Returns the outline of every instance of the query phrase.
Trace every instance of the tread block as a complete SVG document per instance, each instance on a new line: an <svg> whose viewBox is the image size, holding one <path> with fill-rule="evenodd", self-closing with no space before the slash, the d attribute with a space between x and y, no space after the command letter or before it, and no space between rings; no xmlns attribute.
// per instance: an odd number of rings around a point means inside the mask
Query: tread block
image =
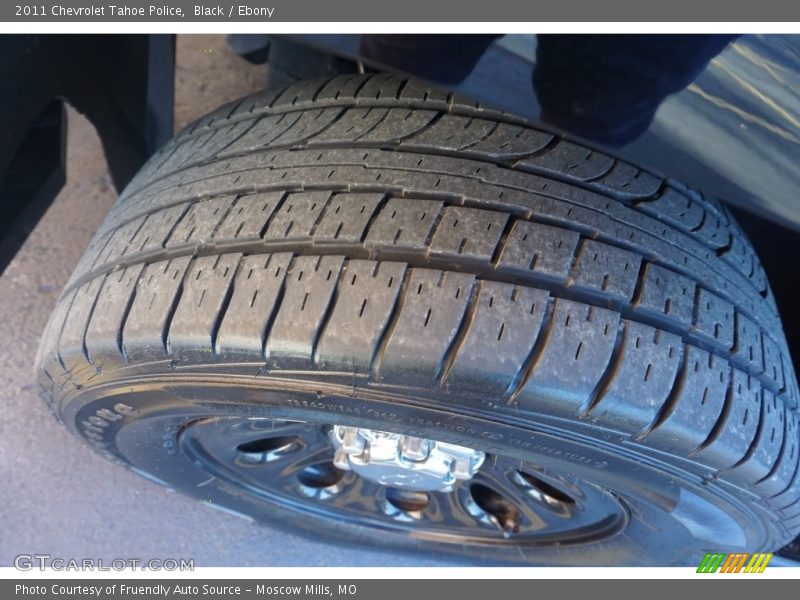
<svg viewBox="0 0 800 600"><path fill-rule="evenodd" d="M369 228L365 242L368 247L391 245L413 250L424 250L432 228L443 206L443 202L428 200L405 198L391 198L379 213Z"/></svg>
<svg viewBox="0 0 800 600"><path fill-rule="evenodd" d="M283 191L276 192L258 193L239 196L229 213L225 217L214 235L215 240L258 240L271 216L285 195Z"/></svg>
<svg viewBox="0 0 800 600"><path fill-rule="evenodd" d="M238 121L225 126L210 130L202 133L189 143L178 146L177 150L158 168L156 172L172 169L191 163L203 162L216 156L228 147L233 141L246 132L252 127L252 121Z"/></svg>
<svg viewBox="0 0 800 600"><path fill-rule="evenodd" d="M545 172L573 178L582 181L587 181L601 177L611 169L614 163L614 159L608 156L570 142L561 141L549 151L527 158L519 162L518 166L540 170Z"/></svg>
<svg viewBox="0 0 800 600"><path fill-rule="evenodd" d="M494 128L484 139L473 145L461 148L461 150L490 156L496 159L506 159L531 154L542 150L553 141L554 137L552 134L531 129L526 127L504 123L496 123Z"/></svg>
<svg viewBox="0 0 800 600"><path fill-rule="evenodd" d="M743 485L753 485L767 476L777 461L783 442L783 437L785 430L785 408L769 390L762 390L762 409L757 436L746 461L730 470L725 472L725 479Z"/></svg>
<svg viewBox="0 0 800 600"><path fill-rule="evenodd" d="M372 128L359 137L359 142L386 143L396 142L413 134L430 124L438 115L437 111L425 110L412 110L396 108L391 108L381 120Z"/></svg>
<svg viewBox="0 0 800 600"><path fill-rule="evenodd" d="M516 219L504 245L498 261L498 268L531 271L551 276L558 281L564 281L569 274L574 254L580 237L577 232Z"/></svg>
<svg viewBox="0 0 800 600"><path fill-rule="evenodd" d="M321 214L331 195L329 191L315 191L313 192L302 192L289 194L280 207L274 214L264 235L264 239L269 241L280 240L297 240L307 238L312 232Z"/></svg>
<svg viewBox="0 0 800 600"><path fill-rule="evenodd" d="M330 200L315 230L315 242L328 243L358 243L362 238L365 230L373 214L383 199L384 194L362 194L336 194Z"/></svg>
<svg viewBox="0 0 800 600"><path fill-rule="evenodd" d="M387 326L399 292L406 268L404 263L350 260L342 276L338 298L325 330L321 335L315 360L320 366L335 369L353 368L353 372L368 372L382 335Z"/></svg>
<svg viewBox="0 0 800 600"><path fill-rule="evenodd" d="M220 325L216 341L216 353L226 356L262 357L267 329L277 310L282 292L285 278L293 256L290 252L275 254L246 256L242 260L238 271L233 282L233 290L227 310Z"/></svg>
<svg viewBox="0 0 800 600"><path fill-rule="evenodd" d="M542 355L536 361L531 375L518 397L519 408L526 411L546 411L556 415L574 417L588 401L597 382L606 369L614 349L620 318L616 312L558 298L555 303L550 329ZM568 380L571 385L570 391L565 394L564 384Z"/></svg>
<svg viewBox="0 0 800 600"><path fill-rule="evenodd" d="M762 332L762 348L765 368L764 373L765 377L774 384L776 390L783 390L785 386L785 376L784 378L782 359L783 355L777 343L772 340L765 332Z"/></svg>
<svg viewBox="0 0 800 600"><path fill-rule="evenodd" d="M800 527L800 502L793 505L782 512L782 516L784 517L782 524L786 529L788 531L797 531Z"/></svg>
<svg viewBox="0 0 800 600"><path fill-rule="evenodd" d="M88 324L94 310L98 297L106 276L101 276L91 280L76 290L75 299L71 304L62 330L59 342L59 355L66 369L71 373L88 366L88 358L84 352L84 340Z"/></svg>
<svg viewBox="0 0 800 600"><path fill-rule="evenodd" d="M785 381L785 389L778 395L790 410L798 408L798 400L800 397L800 392L795 374L793 373L791 360L785 354L781 354L780 359ZM768 361L765 358L765 365L769 365Z"/></svg>
<svg viewBox="0 0 800 600"><path fill-rule="evenodd" d="M767 497L774 496L784 491L793 474L798 468L798 463L800 459L800 430L798 426L798 415L796 411L787 410L785 414L785 428L783 436L783 444L777 464L769 475L752 486L755 491Z"/></svg>
<svg viewBox="0 0 800 600"><path fill-rule="evenodd" d="M650 197L656 194L662 185L662 179L650 173L623 161L616 161L614 167L604 175L592 183L602 189L612 191L615 197L631 200Z"/></svg>
<svg viewBox="0 0 800 600"><path fill-rule="evenodd" d="M476 276L469 274L415 268L410 271L399 315L387 342L379 364L379 380L410 382L432 382L437 375L437 371L461 326Z"/></svg>
<svg viewBox="0 0 800 600"><path fill-rule="evenodd" d="M431 254L452 257L466 257L486 260L490 260L501 237L506 223L510 219L508 215L494 211L460 207L447 207L433 236L430 246Z"/></svg>
<svg viewBox="0 0 800 600"><path fill-rule="evenodd" d="M448 98L449 94L438 86L416 79L409 79L403 87L400 95L400 99L415 100L423 100L431 102L432 104L439 103L448 103Z"/></svg>
<svg viewBox="0 0 800 600"><path fill-rule="evenodd" d="M136 287L136 293L123 329L122 340L125 353L129 360L167 358L166 339L167 331L183 282L184 276L191 261L191 257L185 256L150 264L145 268Z"/></svg>
<svg viewBox="0 0 800 600"><path fill-rule="evenodd" d="M355 97L356 93L364 84L364 77L356 74L344 74L332 78L315 92L315 97L319 100L349 99Z"/></svg>
<svg viewBox="0 0 800 600"><path fill-rule="evenodd" d="M98 254L92 266L94 268L100 267L116 260L127 253L130 246L131 252L136 252L135 236L145 222L145 217L143 216L132 220L113 231L109 237L107 242L103 248Z"/></svg>
<svg viewBox="0 0 800 600"><path fill-rule="evenodd" d="M269 115L259 118L247 132L228 147L226 154L233 154L255 150L260 147L266 146L294 125L300 117L301 112L289 112L273 115Z"/></svg>
<svg viewBox="0 0 800 600"><path fill-rule="evenodd" d="M292 84L276 94L272 100L262 105L270 107L295 107L299 104L302 105L306 103L311 102L318 97L318 93L325 87L324 81L312 80L303 80ZM364 78L358 78L352 94L363 84Z"/></svg>
<svg viewBox="0 0 800 600"><path fill-rule="evenodd" d="M35 363L42 368L41 378L52 380L53 386L65 379L65 373L59 358L59 347L61 334L63 330L67 316L78 289L74 289L59 299L45 327L41 338L50 342L46 344L40 344L37 350ZM45 398L50 405L53 400Z"/></svg>
<svg viewBox="0 0 800 600"><path fill-rule="evenodd" d="M98 297L95 308L87 326L84 341L89 359L100 368L107 363L117 363L123 360L122 331L126 315L134 298L137 284L144 270L144 265L138 264L110 274L106 278Z"/></svg>
<svg viewBox="0 0 800 600"><path fill-rule="evenodd" d="M694 324L696 333L715 343L721 344L724 348L729 349L733 347L734 325L734 307L728 302L716 295L703 288L697 287L697 304Z"/></svg>
<svg viewBox="0 0 800 600"><path fill-rule="evenodd" d="M418 134L403 140L400 145L401 148L442 148L453 151L465 149L482 141L493 131L496 125L492 121L457 115L444 114L440 119Z"/></svg>
<svg viewBox="0 0 800 600"><path fill-rule="evenodd" d="M346 109L339 118L323 131L309 140L309 145L348 142L358 140L372 131L385 119L390 109L381 107L372 107L360 108L356 107ZM412 114L416 111L406 111Z"/></svg>
<svg viewBox="0 0 800 600"><path fill-rule="evenodd" d="M285 280L285 293L266 344L266 354L270 368L276 369L307 368L311 365L319 330L332 302L344 261L344 256L301 256L294 259Z"/></svg>
<svg viewBox="0 0 800 600"><path fill-rule="evenodd" d="M491 401L501 398L522 368L539 334L549 298L548 291L496 282L481 282L474 315L468 331L455 357L452 368L445 381L447 391L466 391L477 392Z"/></svg>
<svg viewBox="0 0 800 600"><path fill-rule="evenodd" d="M355 95L360 99L366 100L368 99L395 98L407 81L404 77L390 73L378 73L369 77L357 91Z"/></svg>
<svg viewBox="0 0 800 600"><path fill-rule="evenodd" d="M235 199L235 195L229 195L196 202L190 206L189 210L175 227L165 245L168 248L186 244L195 245L201 245L210 241L218 225L227 214Z"/></svg>
<svg viewBox="0 0 800 600"><path fill-rule="evenodd" d="M635 308L657 315L662 315L683 323L687 327L691 323L695 293L695 283L686 277L652 263L646 263L642 288Z"/></svg>
<svg viewBox="0 0 800 600"><path fill-rule="evenodd" d="M175 226L189 209L189 204L185 203L154 212L148 215L144 223L130 242L127 254L134 254L149 252L162 249Z"/></svg>
<svg viewBox="0 0 800 600"><path fill-rule="evenodd" d="M91 272L93 266L97 263L99 255L105 247L110 238L116 230L112 229L109 231L101 226L94 234L89 244L75 266L75 268L66 284L65 289L74 290L77 284L76 283L81 277Z"/></svg>
<svg viewBox="0 0 800 600"><path fill-rule="evenodd" d="M177 167L184 165L191 160L194 155L198 154L203 146L211 141L219 132L213 129L198 132L198 134L192 137L181 144L173 146L172 152L160 157L162 159L158 163L154 163L150 166L150 177L157 177L162 173L167 173Z"/></svg>
<svg viewBox="0 0 800 600"><path fill-rule="evenodd" d="M660 197L637 205L637 209L656 218L662 219L684 231L692 231L701 225L705 215L705 211L700 203L695 201L687 195L671 187L666 187Z"/></svg>
<svg viewBox="0 0 800 600"><path fill-rule="evenodd" d="M777 305L776 307L774 296L768 282L766 273L755 254L751 254L754 265L754 271L751 279L756 290L760 292L765 292L768 303L773 312L777 313Z"/></svg>
<svg viewBox="0 0 800 600"><path fill-rule="evenodd" d="M571 276L572 287L590 290L623 300L628 301L632 298L636 285L642 258L634 253L591 240L583 240Z"/></svg>
<svg viewBox="0 0 800 600"><path fill-rule="evenodd" d="M718 249L723 247L730 243L731 235L726 223L716 214L707 210L705 213L705 218L701 226L698 230L694 231L694 235L702 239L710 248Z"/></svg>
<svg viewBox="0 0 800 600"><path fill-rule="evenodd" d="M688 344L685 348L685 366L682 377L677 382L671 409L662 422L646 435L643 441L644 444L683 456L687 456L702 445L711 433L721 414L725 403L726 388L723 384L730 379L730 367L724 359Z"/></svg>
<svg viewBox="0 0 800 600"><path fill-rule="evenodd" d="M301 110L262 117L243 135L229 146L225 151L226 156L255 150L259 148L270 146L292 146L300 144L307 138L312 137L322 131L333 123L342 110L339 106L306 110Z"/></svg>
<svg viewBox="0 0 800 600"><path fill-rule="evenodd" d="M732 467L744 458L755 438L761 414L761 386L757 381L741 371L733 369L727 405L721 417L724 421L718 425L717 435L699 451L695 453L696 457L710 464L721 465L720 469L727 469Z"/></svg>
<svg viewBox="0 0 800 600"><path fill-rule="evenodd" d="M290 128L282 132L268 143L274 145L289 146L302 145L307 138L312 138L316 135L331 125L342 111L340 107L328 107L330 108L313 109L302 112L299 117Z"/></svg>
<svg viewBox="0 0 800 600"><path fill-rule="evenodd" d="M183 290L168 331L167 344L170 354L181 356L190 354L194 357L213 354L216 331L230 291L230 287L242 254L222 254L196 258L189 267L184 281Z"/></svg>
<svg viewBox="0 0 800 600"><path fill-rule="evenodd" d="M737 311L735 314L735 344L733 350L733 354L741 359L757 373L763 371L764 367L764 362L761 337L761 329L751 320Z"/></svg>
<svg viewBox="0 0 800 600"><path fill-rule="evenodd" d="M722 256L724 260L732 265L744 274L749 276L753 281L754 285L758 286L756 271L759 267L758 262L752 249L746 241L746 237L734 237L731 238L730 247ZM760 279L761 282L766 283L764 279ZM740 235L744 236L743 231ZM765 289L762 286L761 290Z"/></svg>
<svg viewBox="0 0 800 600"><path fill-rule="evenodd" d="M788 486L786 489L772 497L768 499L768 504L771 508L776 509L784 516L788 513L794 514L800 499L800 468L797 468Z"/></svg>
<svg viewBox="0 0 800 600"><path fill-rule="evenodd" d="M634 433L642 430L653 422L670 395L676 380L676 376L683 348L679 337L640 323L626 321L623 341L617 367L610 375L614 378L589 414L589 420L623 431Z"/></svg>

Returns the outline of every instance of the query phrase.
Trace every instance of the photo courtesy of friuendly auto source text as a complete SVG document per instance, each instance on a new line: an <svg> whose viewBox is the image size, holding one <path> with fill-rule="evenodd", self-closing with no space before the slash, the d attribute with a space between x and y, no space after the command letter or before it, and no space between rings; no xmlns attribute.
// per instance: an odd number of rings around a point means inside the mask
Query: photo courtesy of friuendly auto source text
<svg viewBox="0 0 800 600"><path fill-rule="evenodd" d="M0 6L0 591L32 600L228 598L388 598L432 594L524 594L532 584L557 592L590 593L600 585L638 594L675 594L712 580L724 588L783 585L800 575L800 316L800 22L774 0L717 12L683 2L655 9L624 0L558 3L381 6L364 1L195 4L192 0L45 3Z"/></svg>

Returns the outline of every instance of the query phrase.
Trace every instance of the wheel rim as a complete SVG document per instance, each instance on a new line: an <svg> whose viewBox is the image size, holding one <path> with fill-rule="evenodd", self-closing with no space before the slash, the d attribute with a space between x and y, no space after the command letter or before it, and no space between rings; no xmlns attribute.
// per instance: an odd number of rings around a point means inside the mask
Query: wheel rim
<svg viewBox="0 0 800 600"><path fill-rule="evenodd" d="M385 486L334 466L334 449L328 435L335 423L314 423L266 418L218 417L198 420L187 424L177 437L180 448L192 461L208 473L246 492L295 511L360 526L402 533L416 538L465 545L533 545L589 543L606 539L623 530L629 517L624 502L611 492L592 483L544 470L532 463L490 453L471 479L457 482L451 491L418 491Z"/></svg>

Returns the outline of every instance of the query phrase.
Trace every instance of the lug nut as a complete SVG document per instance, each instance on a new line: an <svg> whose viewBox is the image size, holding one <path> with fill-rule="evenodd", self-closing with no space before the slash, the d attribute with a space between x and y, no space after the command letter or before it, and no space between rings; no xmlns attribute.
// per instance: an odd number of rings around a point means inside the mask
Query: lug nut
<svg viewBox="0 0 800 600"><path fill-rule="evenodd" d="M359 435L359 431L355 428L348 427L344 429L341 449L346 453L344 454L353 455L361 454L365 447L365 441L363 437Z"/></svg>
<svg viewBox="0 0 800 600"><path fill-rule="evenodd" d="M469 460L461 458L459 458L452 463L451 467L451 471L455 479L466 480L471 478L474 473Z"/></svg>
<svg viewBox="0 0 800 600"><path fill-rule="evenodd" d="M417 462L427 459L429 455L431 445L429 440L411 436L403 436L400 443L401 457L404 459Z"/></svg>
<svg viewBox="0 0 800 600"><path fill-rule="evenodd" d="M334 466L342 470L346 470L347 471L351 470L349 462L347 453L342 449L340 449L335 452L333 462Z"/></svg>

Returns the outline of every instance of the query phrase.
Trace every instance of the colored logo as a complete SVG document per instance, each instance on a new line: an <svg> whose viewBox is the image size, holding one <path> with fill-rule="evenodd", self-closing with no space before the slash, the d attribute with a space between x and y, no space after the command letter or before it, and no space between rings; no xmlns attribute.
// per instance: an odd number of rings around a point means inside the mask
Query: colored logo
<svg viewBox="0 0 800 600"><path fill-rule="evenodd" d="M772 553L735 553L731 554L719 553L707 553L701 562L697 569L696 573L763 573L771 559L773 555Z"/></svg>

